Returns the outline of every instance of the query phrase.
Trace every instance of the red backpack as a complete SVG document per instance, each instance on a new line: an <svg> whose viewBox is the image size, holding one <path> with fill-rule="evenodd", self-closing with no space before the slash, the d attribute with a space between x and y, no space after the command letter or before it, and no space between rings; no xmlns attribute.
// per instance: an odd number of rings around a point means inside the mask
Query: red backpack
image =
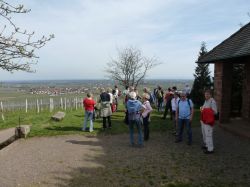
<svg viewBox="0 0 250 187"><path fill-rule="evenodd" d="M201 113L201 120L204 124L208 124L209 125L214 126L215 123L214 112L211 108L204 108Z"/></svg>

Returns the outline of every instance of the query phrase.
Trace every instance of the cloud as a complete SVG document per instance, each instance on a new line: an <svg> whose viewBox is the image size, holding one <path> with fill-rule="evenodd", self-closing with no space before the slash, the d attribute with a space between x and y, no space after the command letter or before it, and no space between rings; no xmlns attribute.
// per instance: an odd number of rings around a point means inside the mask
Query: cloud
<svg viewBox="0 0 250 187"><path fill-rule="evenodd" d="M69 1L63 0L45 0L41 1L23 0L22 3L33 10L28 14L15 16L15 21L22 27L32 31L35 30L38 37L47 34L54 33L56 37L37 53L40 57L38 65L36 66L37 74L29 74L21 72L11 74L1 71L2 79L63 79L86 78L102 78L106 76L103 71L110 57L116 57L117 53L116 48L120 48L132 45L141 49L146 56L157 56L163 64L149 72L148 78L192 78L197 57L201 42L206 41L209 50L228 37L239 28L238 23L244 22L249 18L246 16L248 0L240 0L238 1L230 0L226 3L221 0L202 1L194 0L153 0L73 0Z"/></svg>

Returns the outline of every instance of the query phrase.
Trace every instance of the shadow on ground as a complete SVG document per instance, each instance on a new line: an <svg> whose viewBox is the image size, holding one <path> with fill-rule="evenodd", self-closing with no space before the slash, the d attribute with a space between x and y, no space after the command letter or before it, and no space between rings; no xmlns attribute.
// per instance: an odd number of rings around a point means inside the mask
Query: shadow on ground
<svg viewBox="0 0 250 187"><path fill-rule="evenodd" d="M55 131L81 131L81 127L79 126L80 127L68 126L55 126L51 127L48 127L44 129Z"/></svg>
<svg viewBox="0 0 250 187"><path fill-rule="evenodd" d="M215 154L211 155L207 155L203 153L200 147L201 137L199 128L193 128L194 142L192 146L186 145L185 141L178 144L174 143L174 138L169 131L158 133L152 133L149 141L145 143L145 148L129 147L128 134L114 135L101 134L97 135L97 141L88 140L84 141L79 141L72 139L65 142L67 143L77 145L82 149L87 146L90 152L82 156L82 161L84 165L74 168L72 167L70 172L62 173L63 178L57 175L61 171L51 174L56 176L55 178L56 184L43 184L48 186L53 185L62 187L75 186L162 186L175 187L208 186L212 187L223 186L245 186L250 186L250 161L249 157L250 153L250 141L242 138L236 137L224 131L217 127L215 131Z"/></svg>

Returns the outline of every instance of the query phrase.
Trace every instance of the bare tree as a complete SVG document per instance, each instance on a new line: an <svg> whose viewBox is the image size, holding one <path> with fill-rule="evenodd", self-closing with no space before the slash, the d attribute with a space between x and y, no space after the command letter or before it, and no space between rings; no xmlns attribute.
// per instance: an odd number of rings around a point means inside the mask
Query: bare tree
<svg viewBox="0 0 250 187"><path fill-rule="evenodd" d="M152 57L153 58L148 58L143 56L141 50L132 47L128 47L120 51L118 48L118 56L117 60L113 59L108 63L107 64L106 72L110 78L118 82L125 87L126 86L132 86L137 87L139 83L143 81L148 71L154 67L160 64L156 58Z"/></svg>
<svg viewBox="0 0 250 187"><path fill-rule="evenodd" d="M25 9L23 5L14 6L10 4L3 0L0 0L0 19L1 23L0 28L0 68L7 71L11 72L19 70L29 72L35 72L31 69L31 65L36 63L35 59L40 58L34 52L42 47L50 40L55 37L53 34L47 37L44 36L37 40L33 40L34 32L30 32L23 30L16 26L12 19L11 15L20 14L24 14L30 12L30 9Z"/></svg>

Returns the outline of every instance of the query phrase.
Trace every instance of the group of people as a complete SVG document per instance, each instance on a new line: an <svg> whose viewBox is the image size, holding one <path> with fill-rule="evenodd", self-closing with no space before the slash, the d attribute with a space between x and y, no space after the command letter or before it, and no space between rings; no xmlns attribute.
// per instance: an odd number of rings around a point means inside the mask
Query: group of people
<svg viewBox="0 0 250 187"><path fill-rule="evenodd" d="M159 85L151 94L148 88L143 88L143 94L139 95L137 90L132 87L128 87L121 93L124 95L125 115L125 122L129 125L130 139L130 145L135 147L134 134L134 128L137 127L138 137L138 147L143 147L143 142L149 140L149 132L150 114L152 111L152 105L155 103L159 112L165 96L166 102L164 114L162 118L165 119L168 113L168 109L170 112L170 118L173 122L173 133L176 137L175 143L182 142L184 128L186 128L188 139L187 144L192 146L192 122L194 114L194 105L192 101L189 97L190 92L189 88L182 91L178 92L176 87L169 88L165 95L162 89ZM85 98L83 102L85 109L85 115L84 124L82 130L86 130L87 119L90 121L90 126L89 131L93 132L93 114L95 109L98 104L100 105L100 115L103 119L103 129L107 128L106 120L108 123L108 128L111 128L111 116L114 111L112 109L112 105L116 104L116 109L117 111L119 93L120 93L116 85L114 90L110 89L102 89L99 100L96 103L93 99L91 94L87 94L87 98ZM201 120L200 120L203 139L202 149L204 149L204 153L208 154L213 153L214 149L213 142L213 128L215 121L214 117L217 112L216 102L212 97L211 90L206 90L204 95L205 99L204 105L200 107L201 115ZM161 93L162 97L159 97Z"/></svg>
<svg viewBox="0 0 250 187"><path fill-rule="evenodd" d="M83 125L82 130L85 131L87 130L87 121L90 121L89 132L93 132L93 120L97 115L103 118L103 129L111 128L112 127L111 122L111 117L112 113L117 111L118 105L118 101L119 91L117 86L115 86L113 90L109 87L106 91L104 88L101 88L101 92L98 99L97 98L97 102L93 99L93 95L90 93L88 93L86 98L83 101L83 105L85 109L85 116Z"/></svg>

